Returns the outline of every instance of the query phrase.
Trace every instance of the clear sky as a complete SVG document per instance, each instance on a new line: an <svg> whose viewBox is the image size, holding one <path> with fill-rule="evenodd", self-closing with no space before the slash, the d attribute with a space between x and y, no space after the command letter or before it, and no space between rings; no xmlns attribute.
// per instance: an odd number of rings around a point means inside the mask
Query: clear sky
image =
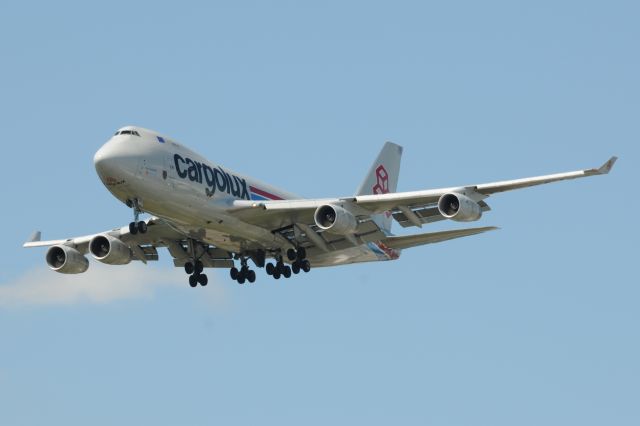
<svg viewBox="0 0 640 426"><path fill-rule="evenodd" d="M0 172L5 230L0 255L0 425L64 424L247 425L405 424L414 425L640 425L640 289L637 275L640 84L640 7L634 1L280 2L62 2L4 2L0 8L0 118L3 154ZM611 175L498 195L488 200L493 209L477 225L500 225L501 231L406 251L400 261L315 270L297 279L273 281L260 272L256 285L238 286L224 270L210 272L211 285L193 290L163 249L158 264L105 267L93 262L88 274L67 278L46 269L43 250L20 248L33 229L42 229L45 239L91 234L129 223L132 213L103 188L92 165L93 154L118 128L131 123L168 134L216 162L309 197L352 195L385 139L405 146L399 191L478 183L598 166L614 153L621 158ZM425 230L457 228L461 224L443 223Z"/></svg>

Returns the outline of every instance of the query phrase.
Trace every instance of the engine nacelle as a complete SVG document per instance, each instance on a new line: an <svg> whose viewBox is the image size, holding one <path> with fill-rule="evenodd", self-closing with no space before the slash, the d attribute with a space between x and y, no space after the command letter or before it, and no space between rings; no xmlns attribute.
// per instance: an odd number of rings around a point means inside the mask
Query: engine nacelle
<svg viewBox="0 0 640 426"><path fill-rule="evenodd" d="M132 259L131 249L119 239L109 235L97 235L91 239L89 246L89 250L95 259L103 263L113 265L122 265L130 263Z"/></svg>
<svg viewBox="0 0 640 426"><path fill-rule="evenodd" d="M478 203L466 196L458 193L449 193L441 196L438 202L438 209L441 215L448 219L460 222L466 222L475 221L481 218L482 214L482 208Z"/></svg>
<svg viewBox="0 0 640 426"><path fill-rule="evenodd" d="M333 205L324 205L319 207L318 207L314 215L314 219L317 226L321 229L339 235L347 235L355 233L358 227L358 222L355 216L347 210L341 207Z"/></svg>
<svg viewBox="0 0 640 426"><path fill-rule="evenodd" d="M76 274L85 272L89 266L89 262L87 258L74 248L63 245L57 245L49 248L46 254L46 261L50 268L56 272L68 274Z"/></svg>

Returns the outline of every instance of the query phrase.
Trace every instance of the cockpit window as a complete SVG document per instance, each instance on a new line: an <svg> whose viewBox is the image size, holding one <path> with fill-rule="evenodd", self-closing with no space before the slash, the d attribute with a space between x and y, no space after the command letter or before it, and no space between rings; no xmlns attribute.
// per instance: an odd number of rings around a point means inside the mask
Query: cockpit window
<svg viewBox="0 0 640 426"><path fill-rule="evenodd" d="M134 130L123 130L121 131L117 131L114 136L121 135L134 135L140 137L140 135L138 131Z"/></svg>

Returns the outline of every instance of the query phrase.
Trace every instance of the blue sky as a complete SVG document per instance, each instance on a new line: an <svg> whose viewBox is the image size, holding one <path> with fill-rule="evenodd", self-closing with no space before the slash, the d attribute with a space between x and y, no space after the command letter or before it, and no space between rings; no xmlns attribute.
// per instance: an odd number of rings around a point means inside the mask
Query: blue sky
<svg viewBox="0 0 640 426"><path fill-rule="evenodd" d="M0 8L0 112L4 153L0 172L6 230L0 254L0 425L66 424L272 424L587 425L640 423L640 326L637 270L638 154L640 99L639 8L636 2L292 2L164 3L111 1L97 5L84 2L5 3ZM46 239L94 233L130 222L130 211L107 192L93 170L92 155L118 126L137 124L168 134L218 163L309 197L351 195L386 139L405 146L399 191L476 183L598 166L614 153L621 158L612 175L498 195L488 200L493 209L478 224L501 226L500 231L405 252L400 261L316 270L294 280L274 282L260 273L256 285L240 287L229 279L226 271L211 272L208 288L191 289L163 250L158 264L108 268L92 262L89 274L67 278L46 269L43 250L20 248L33 229L42 229ZM460 227L446 222L430 229Z"/></svg>

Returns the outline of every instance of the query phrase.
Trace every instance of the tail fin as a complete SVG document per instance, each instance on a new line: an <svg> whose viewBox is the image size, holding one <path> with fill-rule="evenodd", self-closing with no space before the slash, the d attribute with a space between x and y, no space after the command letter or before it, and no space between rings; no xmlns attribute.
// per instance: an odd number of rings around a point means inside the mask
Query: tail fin
<svg viewBox="0 0 640 426"><path fill-rule="evenodd" d="M355 195L365 195L391 193L396 192L397 188L401 159L403 148L400 146L390 142L386 142L362 183L358 189ZM384 232L390 233L392 222L390 211L382 214L374 215L373 220Z"/></svg>

